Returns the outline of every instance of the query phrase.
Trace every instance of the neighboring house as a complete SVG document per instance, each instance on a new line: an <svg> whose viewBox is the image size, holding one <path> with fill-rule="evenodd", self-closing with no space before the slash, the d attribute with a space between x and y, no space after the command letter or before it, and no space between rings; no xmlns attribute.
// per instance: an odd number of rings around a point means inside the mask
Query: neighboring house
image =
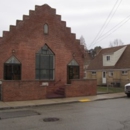
<svg viewBox="0 0 130 130"><path fill-rule="evenodd" d="M88 78L86 79L97 79L97 85L104 85L119 86L123 86L127 83L130 82L130 45L123 45L125 46L120 46L109 48L102 49L99 53L90 63L86 71L87 71L86 77Z"/></svg>
<svg viewBox="0 0 130 130"><path fill-rule="evenodd" d="M61 20L61 16L56 14L56 10L45 4L46 5L40 6L36 6L34 11L30 10L29 16L23 14L23 20L17 20L15 27L11 25L9 31L3 31L3 37L0 38L0 80L1 78L0 85L0 100L5 101L28 100L64 97L70 97L92 95L96 95L96 80L84 80L84 68L83 70L84 62L84 46L80 44L80 40L77 40L75 34L71 33L71 28L66 27L66 22Z"/></svg>

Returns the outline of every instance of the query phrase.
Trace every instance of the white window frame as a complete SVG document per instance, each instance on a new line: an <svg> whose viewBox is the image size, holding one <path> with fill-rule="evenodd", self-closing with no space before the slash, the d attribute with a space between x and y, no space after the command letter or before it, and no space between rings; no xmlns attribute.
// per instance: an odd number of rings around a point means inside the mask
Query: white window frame
<svg viewBox="0 0 130 130"><path fill-rule="evenodd" d="M44 25L44 34L48 34L49 32L49 28L47 23L45 24Z"/></svg>
<svg viewBox="0 0 130 130"><path fill-rule="evenodd" d="M92 75L96 75L96 71L92 71L92 73L91 71Z"/></svg>
<svg viewBox="0 0 130 130"><path fill-rule="evenodd" d="M110 55L107 55L106 58L107 61L110 61Z"/></svg>
<svg viewBox="0 0 130 130"><path fill-rule="evenodd" d="M127 72L129 71L123 70L121 71L122 75L127 75L129 73Z"/></svg>
<svg viewBox="0 0 130 130"><path fill-rule="evenodd" d="M110 77L112 77L114 73L112 72L114 71L110 71L109 74Z"/></svg>

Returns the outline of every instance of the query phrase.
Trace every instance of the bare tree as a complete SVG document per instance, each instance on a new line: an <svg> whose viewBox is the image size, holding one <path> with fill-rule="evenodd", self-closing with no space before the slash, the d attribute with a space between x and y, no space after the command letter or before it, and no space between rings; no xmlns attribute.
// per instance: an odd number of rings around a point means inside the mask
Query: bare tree
<svg viewBox="0 0 130 130"><path fill-rule="evenodd" d="M85 50L87 50L87 46L85 42L85 40L83 36L81 36L80 39L80 44L83 45Z"/></svg>
<svg viewBox="0 0 130 130"><path fill-rule="evenodd" d="M116 39L112 42L110 42L109 46L111 47L120 46L124 44L120 39Z"/></svg>

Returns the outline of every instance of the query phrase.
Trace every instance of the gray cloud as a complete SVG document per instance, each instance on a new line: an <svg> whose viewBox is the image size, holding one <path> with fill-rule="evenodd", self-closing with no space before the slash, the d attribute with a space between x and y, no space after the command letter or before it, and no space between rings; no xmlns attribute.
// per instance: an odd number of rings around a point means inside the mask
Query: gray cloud
<svg viewBox="0 0 130 130"><path fill-rule="evenodd" d="M130 22L129 20L120 27L115 31L105 38L95 43L91 46L90 45L91 43L94 39L103 25L114 5L117 0L65 0L67 1L59 0L30 0L24 1L18 0L14 0L8 1L10 0L3 0L5 1L0 0L0 22L1 20L0 27L0 36L4 30L8 30L10 25L15 25L17 19L21 19L24 14L28 15L29 11L29 10L33 10L35 9L35 5L39 5L48 4L53 8L56 8L57 15L58 14L62 16L62 20L67 22L67 27L71 27L72 33L76 33L77 38L79 39L82 34L85 39L86 43L91 48L92 48L96 46L108 47L110 41L114 41L117 38L121 39L125 44L126 44L130 43L130 36L129 38L130 30ZM130 15L130 2L129 0L125 0L121 2L121 3L113 17L104 31L105 34L107 32L117 25L124 19L128 16Z"/></svg>

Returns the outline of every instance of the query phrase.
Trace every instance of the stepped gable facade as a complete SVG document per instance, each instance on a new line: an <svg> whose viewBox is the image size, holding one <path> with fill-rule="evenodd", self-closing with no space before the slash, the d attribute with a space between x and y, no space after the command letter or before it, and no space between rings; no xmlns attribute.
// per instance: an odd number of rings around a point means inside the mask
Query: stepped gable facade
<svg viewBox="0 0 130 130"><path fill-rule="evenodd" d="M40 99L62 97L68 97L79 96L92 95L96 94L96 80L83 80L84 74L83 65L84 67L84 46L80 44L80 40L77 40L75 34L70 32L72 28L66 27L66 22L61 20L61 16L56 14L56 10L46 4L41 6L35 6L35 10L29 10L29 16L23 14L23 20L16 20L16 26L10 25L9 31L3 31L3 37L0 37L0 77L1 81L0 90L0 100L5 101L31 100Z"/></svg>

